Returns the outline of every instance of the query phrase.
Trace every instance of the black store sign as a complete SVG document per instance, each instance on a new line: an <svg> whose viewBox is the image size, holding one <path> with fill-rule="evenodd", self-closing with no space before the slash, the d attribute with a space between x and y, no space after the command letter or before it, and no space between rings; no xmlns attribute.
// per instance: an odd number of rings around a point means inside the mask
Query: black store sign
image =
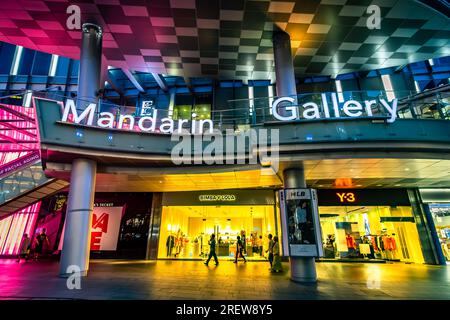
<svg viewBox="0 0 450 320"><path fill-rule="evenodd" d="M406 189L328 189L318 189L318 200L319 206L340 206L338 205L353 206L363 205L370 206L386 205L393 206L410 206L408 195Z"/></svg>
<svg viewBox="0 0 450 320"><path fill-rule="evenodd" d="M181 192L167 192L163 194L162 206L197 206L236 205L271 205L275 204L274 191L272 190L250 190L221 190L203 191Z"/></svg>

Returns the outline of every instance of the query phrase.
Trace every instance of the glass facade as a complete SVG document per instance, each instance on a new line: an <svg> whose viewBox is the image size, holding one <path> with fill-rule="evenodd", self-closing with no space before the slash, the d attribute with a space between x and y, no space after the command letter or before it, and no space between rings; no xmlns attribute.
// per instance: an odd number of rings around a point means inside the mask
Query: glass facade
<svg viewBox="0 0 450 320"><path fill-rule="evenodd" d="M276 230L274 209L272 205L236 206L218 205L220 206L163 206L158 251L158 258L173 258L196 259L205 258L209 252L208 240L211 234L216 234L217 244L216 252L219 258L235 257L237 235L244 239L247 257L251 259L262 259L264 255L260 247L267 248L267 236L270 232L275 235Z"/></svg>
<svg viewBox="0 0 450 320"><path fill-rule="evenodd" d="M410 206L324 206L319 208L322 231L325 258L348 259L355 259L355 258L424 263L419 236Z"/></svg>
<svg viewBox="0 0 450 320"><path fill-rule="evenodd" d="M442 204L435 203L429 205L430 211L431 212L436 229L443 255L448 263L450 260L450 203Z"/></svg>

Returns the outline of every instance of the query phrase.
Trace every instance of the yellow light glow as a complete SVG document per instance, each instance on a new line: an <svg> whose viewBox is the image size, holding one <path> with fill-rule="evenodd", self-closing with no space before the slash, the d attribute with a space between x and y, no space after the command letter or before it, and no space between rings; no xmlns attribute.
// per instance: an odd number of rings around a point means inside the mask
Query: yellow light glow
<svg viewBox="0 0 450 320"><path fill-rule="evenodd" d="M301 42L302 41L291 41L291 48L298 48L300 46Z"/></svg>

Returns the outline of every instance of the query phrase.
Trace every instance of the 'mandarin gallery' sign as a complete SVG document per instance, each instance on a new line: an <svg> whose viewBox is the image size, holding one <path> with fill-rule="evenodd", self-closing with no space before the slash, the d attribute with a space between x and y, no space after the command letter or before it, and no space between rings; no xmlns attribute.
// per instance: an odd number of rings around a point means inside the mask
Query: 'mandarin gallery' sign
<svg viewBox="0 0 450 320"><path fill-rule="evenodd" d="M128 130L138 130L144 132L157 132L171 134L177 131L181 134L183 130L190 130L191 133L202 133L206 128L212 135L213 131L213 123L211 119L201 120L190 120L182 119L174 120L167 117L160 119L158 117L158 110L154 109L152 116L141 116L136 118L134 115L117 115L111 112L100 112L94 125L94 120L97 106L94 102L90 104L78 115L74 100L68 99L63 112L62 122L71 122L77 124L83 123L89 126L95 125L100 128ZM189 127L183 126L186 124L191 126Z"/></svg>
<svg viewBox="0 0 450 320"><path fill-rule="evenodd" d="M329 104L326 94L321 94L321 103L309 102L298 105L294 105L295 99L291 97L282 97L275 100L271 106L273 115L277 120L284 121L288 121L297 120L302 118L307 120L339 118L373 117L373 107L378 108L380 114L388 117L387 122L390 123L394 122L397 116L397 98L389 102L384 99L372 100L366 100L362 102L354 100L348 100L339 105L336 93L331 93L331 104ZM279 112L280 108L285 112Z"/></svg>
<svg viewBox="0 0 450 320"><path fill-rule="evenodd" d="M291 97L281 97L275 100L271 106L273 118L282 121L290 121L302 119L306 120L367 117L373 117L375 109L378 117L380 115L387 117L387 122L391 123L395 121L397 116L397 98L390 101L380 98L376 100L366 100L362 102L354 100L349 100L339 104L336 93L331 93L331 104L327 99L326 94L321 94L321 102L308 102L298 105L295 104L296 100ZM175 132L180 133L188 131L193 134L202 134L205 132L213 133L214 125L211 119L199 120L192 120L182 119L174 120L168 117L158 119L158 110L154 109L152 115L148 115L137 117L133 115L120 115L109 112L100 112L95 119L97 105L95 103L89 104L79 115L73 100L68 99L63 112L62 121L78 124L83 123L86 125L109 129L134 130L145 132L156 132L170 134Z"/></svg>

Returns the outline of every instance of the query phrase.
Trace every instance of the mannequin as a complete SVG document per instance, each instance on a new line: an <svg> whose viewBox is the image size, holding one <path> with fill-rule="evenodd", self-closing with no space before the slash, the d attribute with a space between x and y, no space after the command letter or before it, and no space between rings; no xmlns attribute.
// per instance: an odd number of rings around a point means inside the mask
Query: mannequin
<svg viewBox="0 0 450 320"><path fill-rule="evenodd" d="M172 254L173 247L175 246L175 237L171 234L170 233L166 241L167 257L170 257Z"/></svg>

